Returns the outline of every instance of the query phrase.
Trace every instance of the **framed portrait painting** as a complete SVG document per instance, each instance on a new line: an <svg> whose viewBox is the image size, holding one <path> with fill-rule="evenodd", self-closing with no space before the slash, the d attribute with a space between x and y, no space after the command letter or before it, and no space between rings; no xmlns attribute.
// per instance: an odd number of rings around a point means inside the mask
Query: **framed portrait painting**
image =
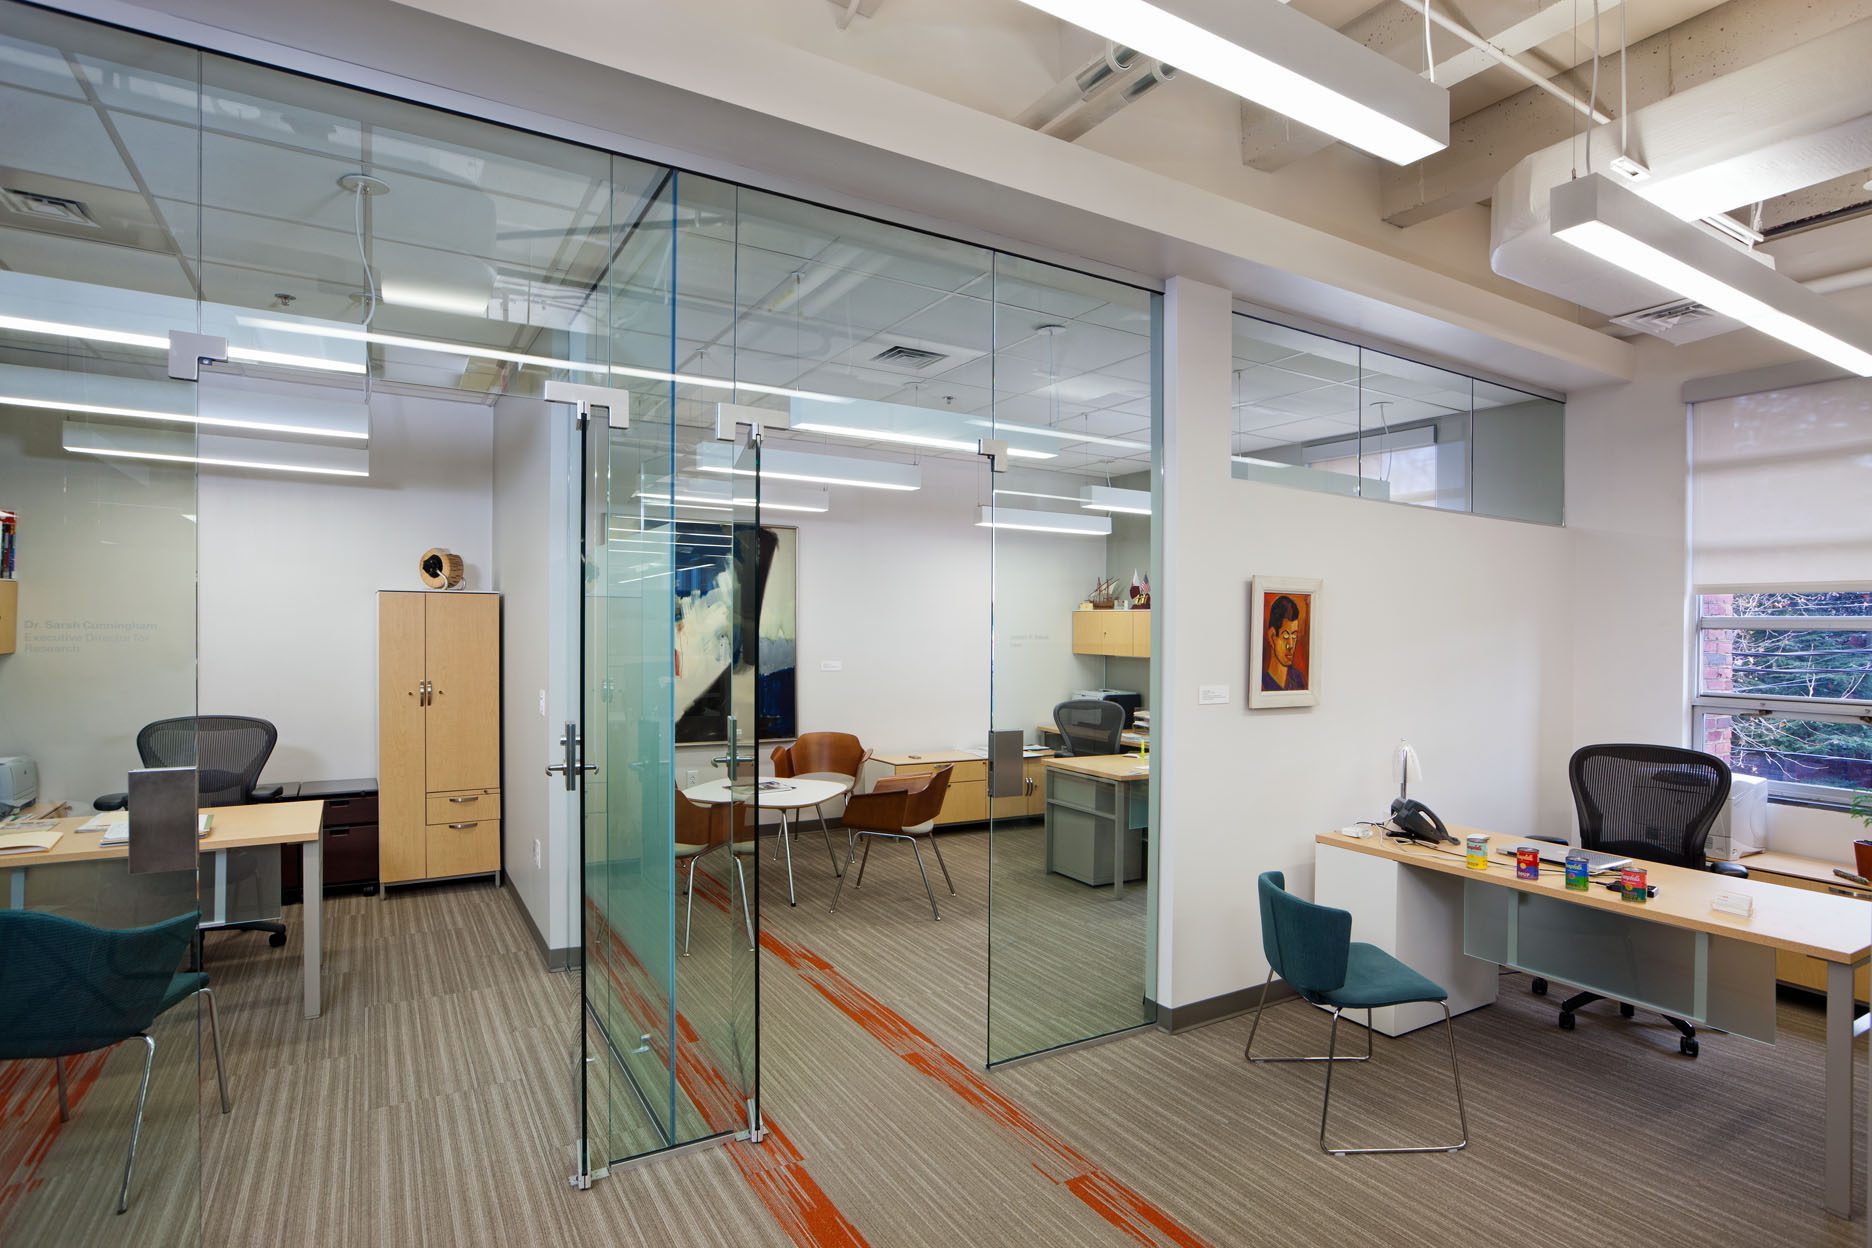
<svg viewBox="0 0 1872 1248"><path fill-rule="evenodd" d="M1318 704L1318 633L1315 626L1322 582L1316 579L1257 576L1251 580L1248 704L1251 709L1312 706Z"/></svg>

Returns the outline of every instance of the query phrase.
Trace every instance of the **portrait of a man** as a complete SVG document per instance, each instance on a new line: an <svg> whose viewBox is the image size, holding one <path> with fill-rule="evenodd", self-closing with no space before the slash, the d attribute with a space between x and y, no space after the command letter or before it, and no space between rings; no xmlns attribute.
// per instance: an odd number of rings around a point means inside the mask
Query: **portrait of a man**
<svg viewBox="0 0 1872 1248"><path fill-rule="evenodd" d="M1251 708L1299 707L1317 705L1317 635L1314 627L1321 581L1257 576L1251 582L1248 703Z"/></svg>

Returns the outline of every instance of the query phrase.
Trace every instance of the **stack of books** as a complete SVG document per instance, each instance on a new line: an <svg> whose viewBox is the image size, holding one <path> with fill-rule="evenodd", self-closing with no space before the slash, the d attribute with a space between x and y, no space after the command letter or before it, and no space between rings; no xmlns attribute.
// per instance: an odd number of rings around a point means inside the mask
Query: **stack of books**
<svg viewBox="0 0 1872 1248"><path fill-rule="evenodd" d="M13 579L15 575L17 518L16 513L0 509L0 579Z"/></svg>

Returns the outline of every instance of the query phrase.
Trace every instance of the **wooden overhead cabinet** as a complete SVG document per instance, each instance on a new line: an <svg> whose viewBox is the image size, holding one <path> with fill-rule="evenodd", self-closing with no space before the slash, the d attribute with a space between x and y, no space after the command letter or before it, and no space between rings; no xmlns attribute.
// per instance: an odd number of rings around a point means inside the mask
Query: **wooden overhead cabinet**
<svg viewBox="0 0 1872 1248"><path fill-rule="evenodd" d="M1147 609L1137 610L1080 610L1072 613L1072 649L1075 654L1117 657L1149 657L1151 612Z"/></svg>
<svg viewBox="0 0 1872 1248"><path fill-rule="evenodd" d="M379 874L385 885L500 872L500 596L484 593L383 591L379 595Z"/></svg>

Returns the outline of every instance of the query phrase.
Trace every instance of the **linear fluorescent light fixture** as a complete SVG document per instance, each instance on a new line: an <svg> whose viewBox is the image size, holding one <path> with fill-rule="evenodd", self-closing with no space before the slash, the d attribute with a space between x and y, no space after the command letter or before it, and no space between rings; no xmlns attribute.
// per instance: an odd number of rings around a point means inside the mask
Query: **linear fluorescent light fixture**
<svg viewBox="0 0 1872 1248"><path fill-rule="evenodd" d="M370 453L364 448L277 442L206 434L193 436L145 427L107 426L66 420L61 432L62 449L69 453L130 460L194 464L205 466L342 477L368 478Z"/></svg>
<svg viewBox="0 0 1872 1248"><path fill-rule="evenodd" d="M1110 516L1018 509L994 506L981 506L977 527L1086 536L1109 536L1112 530Z"/></svg>
<svg viewBox="0 0 1872 1248"><path fill-rule="evenodd" d="M859 426L834 425L816 422L792 423L791 430L862 440L974 453L979 450L978 443L932 435L918 434ZM1041 460L1058 458L1057 453L1011 446L1007 452L1010 457Z"/></svg>
<svg viewBox="0 0 1872 1248"><path fill-rule="evenodd" d="M1552 234L1591 255L1860 376L1872 376L1872 327L1819 295L1598 173L1557 185L1549 198Z"/></svg>
<svg viewBox="0 0 1872 1248"><path fill-rule="evenodd" d="M1276 0L1023 0L1031 6L1126 47L1134 48L1221 88L1398 165L1410 164L1449 145L1449 91Z"/></svg>
<svg viewBox="0 0 1872 1248"><path fill-rule="evenodd" d="M1088 485L1081 490L1080 504L1086 510L1135 515L1151 515L1151 493L1144 491L1094 485Z"/></svg>
<svg viewBox="0 0 1872 1248"><path fill-rule="evenodd" d="M77 338L83 340L166 352L170 347L169 337L13 316L0 316L0 329L49 336ZM367 371L362 363L231 345L228 349L228 360L358 375Z"/></svg>
<svg viewBox="0 0 1872 1248"><path fill-rule="evenodd" d="M730 492L726 491L686 490L679 487L673 495L667 488L636 492L633 497L660 505L672 504L699 506L726 511L736 507L751 507L757 502L751 491ZM764 488L760 490L759 505L763 511L821 514L829 511L829 491L822 489L798 489L786 491Z"/></svg>
<svg viewBox="0 0 1872 1248"><path fill-rule="evenodd" d="M839 485L899 491L920 490L920 472L916 467L888 461L857 459L787 450L764 448L760 453L760 475L763 480L792 481L824 485ZM754 476L754 468L742 463L736 447L725 443L703 442L696 447L698 471L719 475Z"/></svg>
<svg viewBox="0 0 1872 1248"><path fill-rule="evenodd" d="M1054 438L1066 442L1096 444L1120 449L1151 450L1149 443L1100 436L1052 427L1035 426L1011 422L977 418L973 418L966 422L971 425L1005 432Z"/></svg>

